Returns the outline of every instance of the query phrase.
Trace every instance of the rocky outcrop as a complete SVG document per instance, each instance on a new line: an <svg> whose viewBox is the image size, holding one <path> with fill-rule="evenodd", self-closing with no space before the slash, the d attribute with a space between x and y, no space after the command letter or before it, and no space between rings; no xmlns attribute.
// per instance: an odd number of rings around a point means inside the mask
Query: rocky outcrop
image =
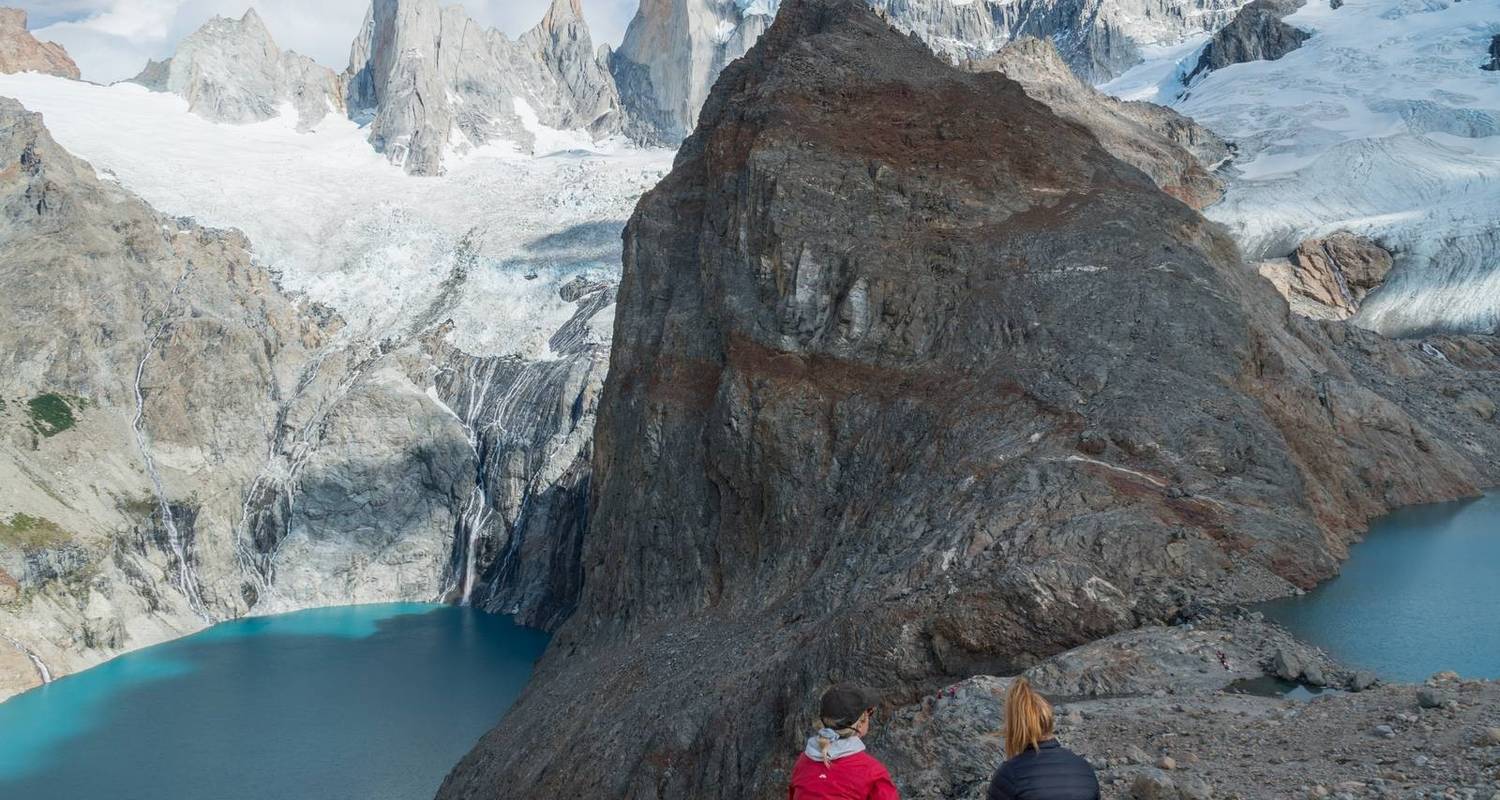
<svg viewBox="0 0 1500 800"><path fill-rule="evenodd" d="M1489 50L1489 61L1480 66L1482 70L1491 71L1500 71L1500 34L1496 34L1491 40Z"/></svg>
<svg viewBox="0 0 1500 800"><path fill-rule="evenodd" d="M555 0L541 23L514 42L499 31L480 27L456 5L439 8L436 0L373 0L361 31L353 45L346 75L349 111L358 120L369 122L371 142L392 161L414 174L439 174L446 156L501 139L531 151L542 128L581 131L598 139L623 130L618 97L606 65L595 52L577 0Z"/></svg>
<svg viewBox="0 0 1500 800"><path fill-rule="evenodd" d="M1435 676L1426 686L1386 685L1358 693L1326 693L1306 701L1236 692L1229 682L1242 673L1263 674L1258 664L1272 654L1266 648L1289 637L1265 626L1241 624L1203 628L1150 628L1063 654L1027 672L1083 678L1090 672L1143 673L1169 679L1144 681L1124 691L1070 696L1043 689L1056 702L1059 740L1094 764L1107 800L1210 800L1214 798L1416 796L1445 794L1486 796L1495 753L1486 726L1500 708L1500 683ZM896 710L879 722L869 745L890 766L903 796L983 800L992 771L1004 759L1000 731L1007 678L982 675L962 680ZM1422 697L1429 692L1455 701L1439 709L1422 709ZM1222 669L1220 653L1234 669Z"/></svg>
<svg viewBox="0 0 1500 800"><path fill-rule="evenodd" d="M76 64L60 44L39 41L28 31L26 10L12 8L0 8L0 73L10 73L34 71L76 80L80 78L80 72Z"/></svg>
<svg viewBox="0 0 1500 800"><path fill-rule="evenodd" d="M1200 76L1233 64L1264 60L1276 60L1299 47L1311 34L1284 22L1283 18L1300 8L1307 0L1253 0L1238 11L1229 23L1217 31L1201 53L1198 61L1185 80L1189 82Z"/></svg>
<svg viewBox="0 0 1500 800"><path fill-rule="evenodd" d="M956 63L986 58L1017 37L1033 37L1055 41L1064 61L1086 81L1103 81L1140 61L1141 46L1172 43L1194 33L1212 31L1232 19L1240 0L1152 0L1016 3L987 0L956 2L949 0L870 0L870 4L895 26L918 37L942 57ZM778 0L723 2L716 0L646 0L640 8L611 64L621 96L636 129L648 131L647 140L675 144L692 130L703 102L721 69L746 51L766 28L779 5Z"/></svg>
<svg viewBox="0 0 1500 800"><path fill-rule="evenodd" d="M861 679L902 705L945 676L1015 671L1082 642L1177 615L1190 601L1237 601L1285 593L1329 576L1367 519L1396 505L1468 494L1499 477L1500 430L1429 390L1436 382L1499 392L1500 345L1488 339L1427 342L1390 342L1363 331L1302 321L1242 261L1222 232L1001 75L954 70L853 0L789 1L758 45L724 71L668 177L642 199L628 227L613 352L599 412L582 596L519 703L445 780L439 798L514 796L778 797L816 695L831 679Z"/></svg>
<svg viewBox="0 0 1500 800"><path fill-rule="evenodd" d="M211 120L232 123L260 122L278 116L286 104L294 107L299 129L309 130L330 113L344 113L342 85L336 73L295 52L281 50L254 9L249 10L238 20L216 16L180 42L174 56L163 61L151 61L131 82L185 97L191 110Z"/></svg>
<svg viewBox="0 0 1500 800"><path fill-rule="evenodd" d="M1026 37L1010 42L992 57L967 64L973 71L998 71L1021 84L1029 96L1044 103L1058 115L1086 126L1112 155L1146 172L1165 192L1200 210L1222 197L1222 183L1210 171L1230 156L1229 147L1212 132L1170 109L1142 101L1124 102L1108 96L1081 81L1061 58L1051 41Z"/></svg>
<svg viewBox="0 0 1500 800"><path fill-rule="evenodd" d="M1301 243L1289 258L1262 262L1259 269L1287 299L1294 312L1317 319L1348 319L1356 314L1366 296L1383 283L1393 264L1392 255L1368 238L1346 231L1340 231L1320 239L1310 239Z"/></svg>

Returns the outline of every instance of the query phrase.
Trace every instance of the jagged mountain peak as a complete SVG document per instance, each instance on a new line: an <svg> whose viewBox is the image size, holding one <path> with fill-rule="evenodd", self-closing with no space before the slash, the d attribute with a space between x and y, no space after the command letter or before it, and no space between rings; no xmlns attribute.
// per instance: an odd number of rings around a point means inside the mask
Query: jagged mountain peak
<svg viewBox="0 0 1500 800"><path fill-rule="evenodd" d="M553 0L539 26L545 30L551 31L563 26L583 22L584 16L580 0Z"/></svg>
<svg viewBox="0 0 1500 800"><path fill-rule="evenodd" d="M259 122L279 116L286 105L294 107L299 128L306 130L316 125L330 112L343 112L343 92L336 73L295 52L281 50L260 15L251 7L239 18L214 16L180 42L175 55L162 61L149 61L141 73L129 80L156 91L173 92L186 98L192 111L215 121L234 123Z"/></svg>
<svg viewBox="0 0 1500 800"><path fill-rule="evenodd" d="M61 45L37 40L28 29L28 15L24 9L4 7L0 9L0 73L9 73L34 71L76 80L81 77L77 65Z"/></svg>
<svg viewBox="0 0 1500 800"><path fill-rule="evenodd" d="M348 104L358 118L370 117L370 141L392 161L414 174L440 174L448 157L495 141L507 141L530 151L547 129L577 131L601 139L622 129L618 95L607 69L595 52L580 6L571 0L555 1L539 24L516 41L471 20L458 5L439 9L435 0L374 0L353 46L347 73Z"/></svg>

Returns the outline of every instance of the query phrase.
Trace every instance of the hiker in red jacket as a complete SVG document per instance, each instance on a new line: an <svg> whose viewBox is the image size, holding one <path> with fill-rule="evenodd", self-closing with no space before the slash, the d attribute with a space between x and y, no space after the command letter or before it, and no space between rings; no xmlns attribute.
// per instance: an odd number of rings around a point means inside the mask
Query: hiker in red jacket
<svg viewBox="0 0 1500 800"><path fill-rule="evenodd" d="M822 697L820 712L822 728L807 740L805 750L798 758L793 770L788 794L789 800L899 800L899 795L885 766L866 752L862 739L868 732L878 701L877 695L869 689L842 683L828 690Z"/></svg>

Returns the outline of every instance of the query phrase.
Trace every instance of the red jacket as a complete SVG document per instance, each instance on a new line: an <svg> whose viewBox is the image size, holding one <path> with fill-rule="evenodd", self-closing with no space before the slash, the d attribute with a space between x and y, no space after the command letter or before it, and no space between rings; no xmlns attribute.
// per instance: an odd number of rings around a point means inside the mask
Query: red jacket
<svg viewBox="0 0 1500 800"><path fill-rule="evenodd" d="M828 766L803 754L799 756L792 773L788 796L789 800L899 800L899 795L885 766L866 752L859 752L833 760Z"/></svg>

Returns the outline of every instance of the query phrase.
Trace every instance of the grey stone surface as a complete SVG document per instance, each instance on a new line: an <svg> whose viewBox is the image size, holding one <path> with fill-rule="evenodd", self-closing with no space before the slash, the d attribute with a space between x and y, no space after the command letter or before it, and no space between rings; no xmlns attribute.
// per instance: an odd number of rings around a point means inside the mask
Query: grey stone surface
<svg viewBox="0 0 1500 800"><path fill-rule="evenodd" d="M259 122L278 116L283 105L290 104L296 111L298 129L309 130L330 113L342 114L344 110L342 83L334 72L293 51L281 51L255 9L250 9L238 20L216 16L181 41L174 55L163 61L151 61L132 81L156 91L174 92L186 98L192 111L212 120L233 123Z"/></svg>
<svg viewBox="0 0 1500 800"><path fill-rule="evenodd" d="M1435 381L1494 388L1500 346L1484 337L1421 342L1394 342L1342 325L1302 321L1242 260L1222 232L1001 75L956 70L852 0L796 0L745 57L726 67L668 177L642 199L628 227L611 366L600 403L580 606L559 631L525 695L444 782L439 798L489 797L501 786L518 796L778 797L817 693L830 681L853 678L882 688L891 706L911 702L947 676L1015 671L1089 640L1176 615L1195 601L1232 603L1282 594L1328 577L1369 519L1397 505L1468 495L1497 478L1500 431L1429 390ZM1076 449L1083 431L1099 430L1108 444L1095 456Z"/></svg>
<svg viewBox="0 0 1500 800"><path fill-rule="evenodd" d="M555 0L538 26L513 41L497 30L481 28L457 5L440 8L436 0L373 0L361 31L353 45L345 77L349 111L357 120L369 122L371 144L413 174L440 174L445 156L498 140L509 141L528 151L535 145L535 126L582 131L595 137L606 137L624 129L619 100L607 67L593 46L577 0Z"/></svg>
<svg viewBox="0 0 1500 800"><path fill-rule="evenodd" d="M1296 49L1311 35L1281 20L1304 5L1307 0L1254 0L1241 8L1227 25L1217 31L1203 50L1196 65L1186 78L1187 83L1206 73L1234 64L1262 60L1275 60Z"/></svg>
<svg viewBox="0 0 1500 800"><path fill-rule="evenodd" d="M35 71L76 80L80 78L79 69L63 47L55 43L38 41L28 30L28 18L25 9L0 8L0 73L9 73Z"/></svg>

